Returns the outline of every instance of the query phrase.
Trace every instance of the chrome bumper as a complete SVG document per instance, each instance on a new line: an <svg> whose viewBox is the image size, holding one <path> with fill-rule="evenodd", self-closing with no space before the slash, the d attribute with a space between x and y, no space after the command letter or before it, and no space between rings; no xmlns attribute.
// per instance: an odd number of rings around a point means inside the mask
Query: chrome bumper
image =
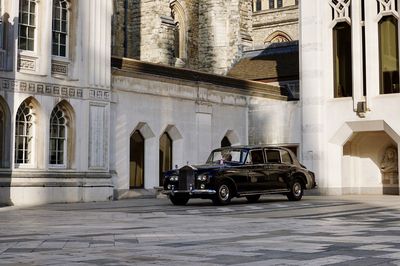
<svg viewBox="0 0 400 266"><path fill-rule="evenodd" d="M215 190L203 189L182 190L177 190L173 189L171 190L163 190L162 193L168 195L183 194L196 195L211 195L216 194L216 192Z"/></svg>

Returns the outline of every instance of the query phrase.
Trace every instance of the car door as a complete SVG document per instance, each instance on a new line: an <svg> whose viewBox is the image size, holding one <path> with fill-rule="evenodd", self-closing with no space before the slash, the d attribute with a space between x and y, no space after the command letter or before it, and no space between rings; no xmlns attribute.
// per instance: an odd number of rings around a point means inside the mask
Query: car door
<svg viewBox="0 0 400 266"><path fill-rule="evenodd" d="M278 149L265 149L266 165L266 174L268 177L269 181L268 186L268 190L284 189L285 188L283 184L284 184L283 172L281 161L281 157L280 150Z"/></svg>
<svg viewBox="0 0 400 266"><path fill-rule="evenodd" d="M288 151L281 149L280 152L281 158L281 162L279 168L280 173L280 177L278 179L278 186L281 188L288 188L290 185L290 177L292 172L295 167L293 165L293 160Z"/></svg>
<svg viewBox="0 0 400 266"><path fill-rule="evenodd" d="M268 175L266 174L265 167L265 157L262 149L257 149L255 150L251 150L249 153L249 160L247 163L249 166L248 178L249 184L248 186L250 191L262 191L267 189L269 185L270 181Z"/></svg>

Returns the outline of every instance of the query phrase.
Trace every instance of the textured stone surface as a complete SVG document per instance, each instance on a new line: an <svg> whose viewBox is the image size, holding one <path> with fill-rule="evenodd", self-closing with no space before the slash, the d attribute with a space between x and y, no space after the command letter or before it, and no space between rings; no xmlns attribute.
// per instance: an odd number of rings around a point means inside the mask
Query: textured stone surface
<svg viewBox="0 0 400 266"><path fill-rule="evenodd" d="M176 59L174 55L174 21L170 3L179 3L183 10L185 21L179 25L185 28L186 32L185 46L187 47L186 52L182 59L186 67L212 73L223 74L240 58L244 46L251 47L251 0L204 0L150 1L133 0L135 1L114 0L113 41L113 54L155 63L160 63L170 65L176 65Z"/></svg>
<svg viewBox="0 0 400 266"><path fill-rule="evenodd" d="M301 202L288 202L284 196L264 196L257 204L248 204L244 199L236 199L227 207L212 206L209 200L191 200L187 206L181 207L174 206L166 199L144 199L128 200L104 203L62 204L23 209L12 207L0 208L0 260L2 265L179 265L364 265L398 265L400 261L400 226L398 221L400 214L398 203L393 201L393 197L348 197L344 198L305 196Z"/></svg>

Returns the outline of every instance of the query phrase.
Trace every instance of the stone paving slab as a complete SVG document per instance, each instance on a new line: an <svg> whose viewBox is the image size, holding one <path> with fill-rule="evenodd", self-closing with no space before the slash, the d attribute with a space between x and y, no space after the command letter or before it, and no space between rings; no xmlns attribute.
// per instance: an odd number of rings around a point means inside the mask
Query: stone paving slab
<svg viewBox="0 0 400 266"><path fill-rule="evenodd" d="M248 204L243 200L235 200L230 206L214 207L209 201L191 200L188 206L172 206L167 199L137 199L102 203L56 204L37 207L16 208L12 207L0 208L0 265L207 265L400 265L400 197L305 197L301 202L289 202L278 196L263 197L259 203Z"/></svg>

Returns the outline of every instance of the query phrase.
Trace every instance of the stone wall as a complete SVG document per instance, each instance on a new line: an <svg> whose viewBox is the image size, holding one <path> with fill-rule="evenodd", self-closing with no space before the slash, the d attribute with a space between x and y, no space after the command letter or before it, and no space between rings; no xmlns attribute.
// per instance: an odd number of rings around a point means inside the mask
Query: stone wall
<svg viewBox="0 0 400 266"><path fill-rule="evenodd" d="M186 32L185 46L187 51L182 59L185 67L210 73L223 74L241 57L244 45L251 47L251 0L232 0L228 1L222 0L178 0L179 4L183 9L185 20L184 25ZM174 58L174 21L171 10L170 1L153 1L135 0L131 1L121 0L114 0L113 39L113 55L137 59L149 62L170 65L176 65L176 58Z"/></svg>
<svg viewBox="0 0 400 266"><path fill-rule="evenodd" d="M265 42L268 37L276 31L280 31L290 36L291 40L299 40L299 11L298 6L289 6L284 8L268 10L256 12L253 15L253 32L252 30L253 44L255 49L261 48L265 46Z"/></svg>
<svg viewBox="0 0 400 266"><path fill-rule="evenodd" d="M173 56L173 31L174 27L168 2L159 0L155 1L149 1L135 0L131 1L123 0L114 0L113 38L113 45L112 50L114 56L133 58L155 63L159 63L171 65L174 63Z"/></svg>

